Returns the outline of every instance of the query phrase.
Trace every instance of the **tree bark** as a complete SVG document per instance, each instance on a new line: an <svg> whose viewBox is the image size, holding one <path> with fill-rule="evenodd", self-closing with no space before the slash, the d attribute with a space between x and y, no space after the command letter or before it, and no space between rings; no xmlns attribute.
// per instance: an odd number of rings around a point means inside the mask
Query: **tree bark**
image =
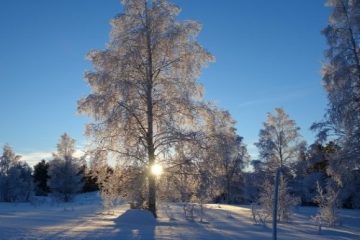
<svg viewBox="0 0 360 240"><path fill-rule="evenodd" d="M148 192L149 190L148 197L148 207L149 211L153 214L155 218L157 217L156 206L156 177L150 173L149 172L148 179ZM149 154L149 166L151 166L153 164L154 160L154 155L152 158Z"/></svg>
<svg viewBox="0 0 360 240"><path fill-rule="evenodd" d="M230 204L230 194L231 188L230 190L231 186L230 180L231 181L228 177L227 179L227 186L226 199L226 203L229 204Z"/></svg>
<svg viewBox="0 0 360 240"><path fill-rule="evenodd" d="M341 2L344 14L346 15L347 22L347 26L349 33L350 37L351 47L355 62L356 66L357 74L356 72L357 78L357 84L355 84L355 87L359 89L357 89L359 92L360 88L360 61L357 50L357 46L354 33L353 28L351 25L351 23L347 7L345 6L344 2ZM359 100L360 99L355 99L355 102L358 102Z"/></svg>
<svg viewBox="0 0 360 240"><path fill-rule="evenodd" d="M277 224L278 206L278 200L279 184L279 180L281 172L281 167L277 169L275 178L274 191L273 206L272 223L273 230L272 233L272 239L275 240L277 239Z"/></svg>
<svg viewBox="0 0 360 240"><path fill-rule="evenodd" d="M151 167L155 162L155 151L153 137L153 113L152 98L151 91L148 95L148 113L147 111L148 125L147 143L148 151L148 170L149 168L148 175L148 209L153 213L154 217L157 217L156 210L156 176L152 175L150 171Z"/></svg>
<svg viewBox="0 0 360 240"><path fill-rule="evenodd" d="M147 137L148 159L148 170L149 168L148 177L148 207L149 211L151 211L155 218L157 217L156 208L156 177L150 173L151 166L155 163L155 149L154 144L153 121L153 66L151 37L151 33L150 26L151 28L150 19L148 15L148 10L147 1L145 1L145 15L146 31L147 53L147 75L146 73L147 79L147 123L148 127L147 132Z"/></svg>

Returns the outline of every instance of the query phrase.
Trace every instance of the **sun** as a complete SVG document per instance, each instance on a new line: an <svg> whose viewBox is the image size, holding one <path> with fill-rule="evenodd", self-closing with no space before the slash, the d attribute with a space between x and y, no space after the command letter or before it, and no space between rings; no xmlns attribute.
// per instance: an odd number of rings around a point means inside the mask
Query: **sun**
<svg viewBox="0 0 360 240"><path fill-rule="evenodd" d="M153 164L151 167L151 173L156 176L160 176L163 172L163 169L161 165L157 164Z"/></svg>

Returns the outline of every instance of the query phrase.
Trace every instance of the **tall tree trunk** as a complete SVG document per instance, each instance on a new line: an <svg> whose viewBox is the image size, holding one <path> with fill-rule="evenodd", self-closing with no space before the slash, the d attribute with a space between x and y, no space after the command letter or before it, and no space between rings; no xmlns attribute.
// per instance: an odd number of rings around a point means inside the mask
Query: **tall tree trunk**
<svg viewBox="0 0 360 240"><path fill-rule="evenodd" d="M147 68L147 120L148 126L147 137L148 159L148 168L151 169L151 167L155 162L155 151L153 135L153 92L153 67L151 36L150 23L150 19L148 15L148 10L147 1L145 1L146 27L147 52L147 59L148 63ZM153 213L154 217L157 217L156 210L156 176L152 175L150 171L148 173L148 209Z"/></svg>
<svg viewBox="0 0 360 240"><path fill-rule="evenodd" d="M273 226L272 233L272 239L275 240L277 239L277 224L278 206L278 200L279 186L279 182L281 171L281 167L279 167L276 172L275 180L273 204L272 223L272 228Z"/></svg>
<svg viewBox="0 0 360 240"><path fill-rule="evenodd" d="M356 41L356 38L354 34L353 27L351 24L350 18L347 7L345 6L344 2L341 1L341 6L342 4L343 11L346 16L347 22L347 26L349 33L350 37L351 49L354 57L357 73L356 71L357 79L357 83L355 84L355 88L359 88L356 90L360 91L360 61L357 50L358 49ZM357 95L355 101L355 102L359 102L359 99Z"/></svg>
<svg viewBox="0 0 360 240"><path fill-rule="evenodd" d="M148 126L147 142L148 152L148 170L149 168L148 177L148 209L153 213L154 217L157 217L156 210L156 176L152 175L150 170L152 165L155 163L155 151L153 139L153 111L151 90L152 88L149 89L150 93L148 93L148 112L147 110Z"/></svg>
<svg viewBox="0 0 360 240"><path fill-rule="evenodd" d="M156 208L156 177L150 173L149 172L148 179L148 207L149 211L151 211L155 218L157 217ZM151 154L149 150L149 166L151 166L154 162L155 158L153 153Z"/></svg>
<svg viewBox="0 0 360 240"><path fill-rule="evenodd" d="M230 199L231 191L230 187L231 189L231 181L228 177L227 179L227 183L226 198L226 203L229 204L230 204Z"/></svg>

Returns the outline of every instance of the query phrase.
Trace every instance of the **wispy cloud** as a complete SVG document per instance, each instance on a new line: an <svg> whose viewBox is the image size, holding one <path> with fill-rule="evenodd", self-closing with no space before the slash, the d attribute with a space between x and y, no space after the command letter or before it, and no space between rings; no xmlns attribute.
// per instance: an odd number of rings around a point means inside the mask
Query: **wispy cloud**
<svg viewBox="0 0 360 240"><path fill-rule="evenodd" d="M284 90L279 94L274 95L270 95L267 97L258 98L256 99L243 102L238 105L240 108L244 107L248 107L256 105L261 105L261 104L278 102L289 101L289 100L301 98L306 97L311 94L317 89L313 87L308 87L306 88L291 90L292 89Z"/></svg>
<svg viewBox="0 0 360 240"><path fill-rule="evenodd" d="M34 166L35 165L39 162L44 159L46 160L50 160L52 157L52 152L44 151L38 151L38 152L20 153L21 154L18 154L22 156L21 160L26 161L30 166Z"/></svg>
<svg viewBox="0 0 360 240"><path fill-rule="evenodd" d="M21 153L18 154L22 156L21 159L22 160L28 163L32 167L42 160L51 160L53 157L53 152L56 152L54 151L37 151L33 152ZM80 149L76 149L74 155L74 157L78 158L82 157L85 153L84 151Z"/></svg>

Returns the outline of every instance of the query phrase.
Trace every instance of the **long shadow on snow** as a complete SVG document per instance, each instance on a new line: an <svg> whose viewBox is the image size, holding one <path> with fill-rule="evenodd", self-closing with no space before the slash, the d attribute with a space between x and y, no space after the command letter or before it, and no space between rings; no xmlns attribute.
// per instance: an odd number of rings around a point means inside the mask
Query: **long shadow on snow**
<svg viewBox="0 0 360 240"><path fill-rule="evenodd" d="M115 234L118 239L138 239L155 240L155 234L156 220L150 212L146 210L134 209L129 209L115 220Z"/></svg>
<svg viewBox="0 0 360 240"><path fill-rule="evenodd" d="M148 240L163 239L184 239L208 239L210 235L212 239L224 239L223 235L206 228L206 225L195 222L181 221L165 222L155 219L149 211L136 209L130 209L114 220L115 224L112 239L144 239ZM171 231L176 228L176 233Z"/></svg>

